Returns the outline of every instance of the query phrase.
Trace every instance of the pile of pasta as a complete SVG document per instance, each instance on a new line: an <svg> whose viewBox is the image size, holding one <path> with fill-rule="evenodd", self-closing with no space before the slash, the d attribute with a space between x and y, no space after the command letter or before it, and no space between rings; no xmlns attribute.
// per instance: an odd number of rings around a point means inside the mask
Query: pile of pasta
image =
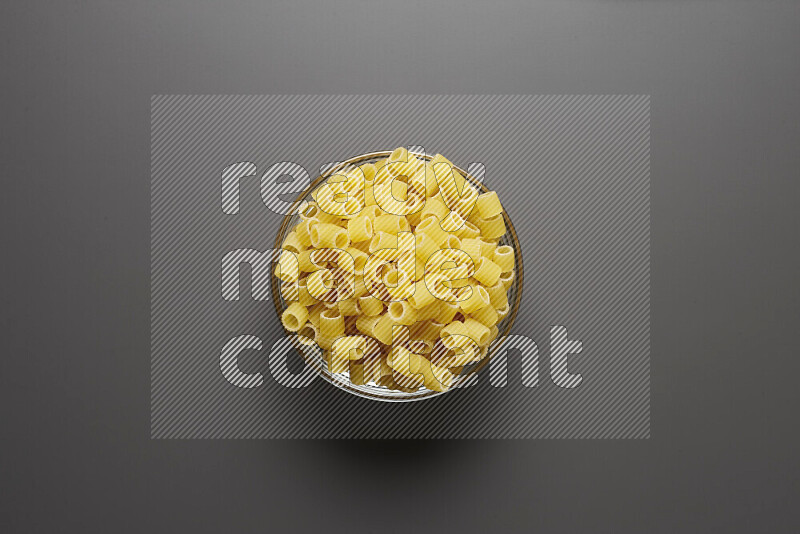
<svg viewBox="0 0 800 534"><path fill-rule="evenodd" d="M285 238L276 269L286 307L281 317L284 328L297 334L301 343L321 347L330 373L348 373L351 384L372 384L412 393L422 388L445 392L465 366L485 358L490 344L499 334L498 325L509 313L508 291L515 277L515 257L513 247L498 244L506 232L502 206L496 192L481 193L441 154L424 161L401 147L377 162L339 170L311 193L312 200L299 204L300 221Z"/></svg>

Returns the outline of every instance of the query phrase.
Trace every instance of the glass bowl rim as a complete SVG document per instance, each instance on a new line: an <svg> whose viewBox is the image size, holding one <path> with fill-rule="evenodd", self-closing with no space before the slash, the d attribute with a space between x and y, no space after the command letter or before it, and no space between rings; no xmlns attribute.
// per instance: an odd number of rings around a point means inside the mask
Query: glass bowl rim
<svg viewBox="0 0 800 534"><path fill-rule="evenodd" d="M387 402L409 402L428 399L442 395L465 385L471 378L482 370L496 354L500 351L514 324L522 298L524 273L520 243L514 226L508 213L503 211L504 221L512 242L515 253L514 301L509 313L504 329L490 345L486 356L472 369L455 377L451 388L440 392L424 389L402 396L386 396L360 390L348 381L342 379L329 372L323 361L305 353L310 346L300 343L295 332L284 329L285 334L289 336L294 347L306 364L312 367L316 373L329 383L358 397ZM297 214L298 208L316 187L329 177L350 166L391 156L393 150L364 153L339 162L323 172L300 193L283 219L277 234L274 249L280 250L292 220ZM279 289L280 282L272 268L270 286L276 313L279 319L283 311ZM474 176L459 166L452 164L469 182L483 193L490 191L482 181L478 181ZM425 161L430 161L434 156L409 150L409 154Z"/></svg>

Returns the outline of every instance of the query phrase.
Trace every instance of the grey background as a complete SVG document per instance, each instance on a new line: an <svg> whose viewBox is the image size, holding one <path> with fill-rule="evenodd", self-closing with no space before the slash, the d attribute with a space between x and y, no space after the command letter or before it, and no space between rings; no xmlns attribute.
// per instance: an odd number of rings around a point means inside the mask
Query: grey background
<svg viewBox="0 0 800 534"><path fill-rule="evenodd" d="M146 2L128 3L16 1L2 3L2 193L3 274L2 531L41 532L82 528L88 531L257 531L269 529L387 532L457 528L467 531L625 532L796 531L798 523L797 390L797 226L800 65L797 3L566 1L543 3L387 3ZM150 441L149 436L148 244L150 95L156 93L298 93L630 93L651 95L653 232L652 439L639 441L379 442ZM415 511L415 519L398 518L397 510Z"/></svg>
<svg viewBox="0 0 800 534"><path fill-rule="evenodd" d="M151 127L151 355L151 435L160 438L210 437L223 438L361 438L529 437L534 438L645 438L649 437L650 259L649 98L641 95L533 96L478 95L208 96L154 96ZM399 404L378 403L338 391L321 380L304 389L287 389L272 379L267 363L271 346L285 334L271 302L251 299L251 268L241 268L239 301L223 300L220 261L230 251L247 248L264 251L273 247L284 215L265 208L259 178L277 161L295 161L312 173L328 162L405 144L423 145L430 154L441 152L465 168L474 161L485 165L484 185L497 192L514 225L524 261L523 294L512 332L538 344L540 384L535 388L523 387L520 348L510 351L507 387L493 388L486 373L476 386L422 402ZM260 388L240 389L226 381L220 370L220 353L227 340L245 334L258 336L265 346L259 351L243 351L237 360L242 371L268 377ZM583 351L568 358L569 371L584 377L577 389L560 388L550 378L550 325L566 326L570 338L582 341ZM256 175L240 180L240 210L233 216L221 209L221 175L224 167L247 160L257 165ZM308 187L308 180L286 191L290 203ZM302 359L292 350L293 368L302 368ZM274 197L265 181L267 200Z"/></svg>

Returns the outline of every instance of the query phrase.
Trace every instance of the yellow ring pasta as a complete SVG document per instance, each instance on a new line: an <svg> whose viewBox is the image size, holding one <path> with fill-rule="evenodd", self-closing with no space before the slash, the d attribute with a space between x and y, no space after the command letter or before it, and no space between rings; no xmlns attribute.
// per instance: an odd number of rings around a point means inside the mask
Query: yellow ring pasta
<svg viewBox="0 0 800 534"><path fill-rule="evenodd" d="M426 162L401 146L384 159L339 169L311 191L310 200L299 203L298 221L283 240L275 271L280 284L279 293L286 304L280 319L286 330L296 333L301 344L321 347L330 373L349 373L350 383L361 386L372 384L411 393L423 387L432 391L446 391L467 364L484 359L510 312L508 292L514 281L517 264L516 251L501 240L507 231L503 206L495 191L481 192L440 153Z"/></svg>

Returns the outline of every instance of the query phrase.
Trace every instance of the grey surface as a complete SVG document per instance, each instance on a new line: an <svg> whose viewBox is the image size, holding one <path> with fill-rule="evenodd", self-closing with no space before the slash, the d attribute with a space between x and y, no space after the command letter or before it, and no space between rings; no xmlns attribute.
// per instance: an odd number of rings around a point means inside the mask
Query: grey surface
<svg viewBox="0 0 800 534"><path fill-rule="evenodd" d="M438 3L334 4L235 2L114 3L4 2L1 10L3 79L2 140L3 324L3 423L1 527L4 532L101 531L325 531L421 532L445 529L562 532L796 532L798 527L797 390L797 226L800 66L797 3L666 2ZM652 437L649 441L377 442L150 441L149 436L148 244L149 100L153 93L298 93L630 93L651 95L653 239Z"/></svg>
<svg viewBox="0 0 800 534"><path fill-rule="evenodd" d="M393 95L293 96L165 96L152 98L151 266L151 436L161 438L210 437L237 438L427 438L648 438L650 431L650 254L649 97L640 95L536 96ZM305 388L290 390L274 380L266 362L276 342L285 335L268 291L264 302L252 298L260 279L269 280L269 271L242 268L239 301L222 299L221 262L226 253L239 249L264 250L273 247L286 210L268 210L261 199L274 197L274 184L259 179L273 163L293 160L312 173L326 162L395 147L402 143L421 145L432 155L439 151L465 168L477 161L486 169L483 184L497 192L519 238L518 257L524 258L523 295L511 333L525 339L508 340L510 377L505 388L493 387L485 372L475 386L422 402L401 405L375 402L343 393L321 380ZM261 387L243 390L226 381L220 370L220 353L228 340L241 335L258 336L264 345L260 351L244 351L238 358L242 371L267 375ZM580 375L577 388L559 387L551 377L551 325L565 326L570 339L580 340L583 351L568 358L568 372ZM253 177L240 179L240 211L233 216L221 210L221 169L246 160L258 167ZM522 386L522 353L530 359L538 344L540 381L536 389ZM285 188L291 202L307 187L308 181ZM290 361L303 362L293 350Z"/></svg>

